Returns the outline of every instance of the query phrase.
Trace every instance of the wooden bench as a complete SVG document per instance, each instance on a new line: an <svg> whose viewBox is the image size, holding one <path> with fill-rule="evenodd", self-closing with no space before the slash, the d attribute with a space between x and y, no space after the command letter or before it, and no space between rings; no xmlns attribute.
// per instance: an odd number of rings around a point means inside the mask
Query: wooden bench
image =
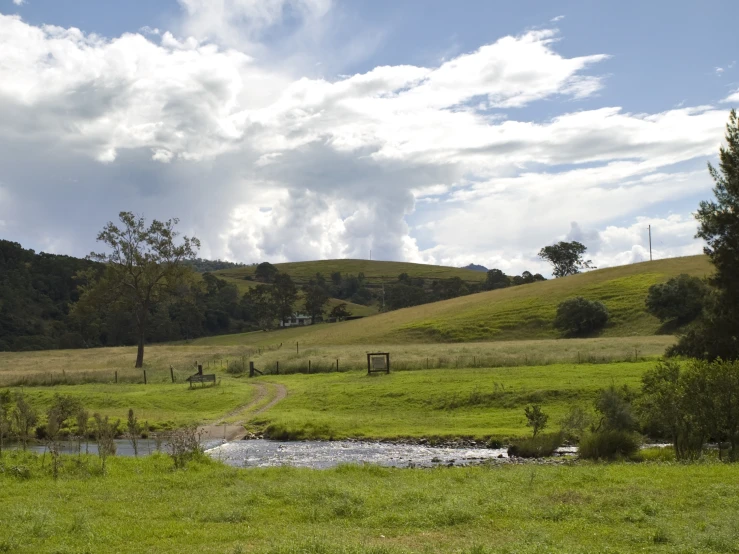
<svg viewBox="0 0 739 554"><path fill-rule="evenodd" d="M191 376L186 379L190 384L191 389L194 383L201 383L203 387L206 382L212 382L215 386L216 382L216 374L196 374Z"/></svg>

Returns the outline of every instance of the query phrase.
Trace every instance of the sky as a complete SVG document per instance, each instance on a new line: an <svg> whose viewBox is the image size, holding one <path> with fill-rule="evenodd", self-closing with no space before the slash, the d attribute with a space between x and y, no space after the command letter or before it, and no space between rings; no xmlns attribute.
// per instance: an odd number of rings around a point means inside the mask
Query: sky
<svg viewBox="0 0 739 554"><path fill-rule="evenodd" d="M551 271L536 255L543 246L562 240L580 240L599 268L649 260L648 225L655 259L701 253L693 211L713 194L706 163L716 159L730 108L739 106L739 71L735 27L739 6L734 0L699 3L679 0L642 2L431 0L0 0L0 237L40 251L81 256L99 248L96 233L125 209L152 219L178 218L181 233L201 239L201 257L249 263L341 258L366 258L461 266L474 262L512 274Z"/></svg>

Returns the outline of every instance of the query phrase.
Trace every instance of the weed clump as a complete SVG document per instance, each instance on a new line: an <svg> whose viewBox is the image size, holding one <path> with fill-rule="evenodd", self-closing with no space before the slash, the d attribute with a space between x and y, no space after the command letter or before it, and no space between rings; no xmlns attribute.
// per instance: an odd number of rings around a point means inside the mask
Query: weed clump
<svg viewBox="0 0 739 554"><path fill-rule="evenodd" d="M508 457L533 458L540 458L552 456L555 452L562 442L562 433L554 433L552 434L539 434L536 436L517 441L508 447Z"/></svg>

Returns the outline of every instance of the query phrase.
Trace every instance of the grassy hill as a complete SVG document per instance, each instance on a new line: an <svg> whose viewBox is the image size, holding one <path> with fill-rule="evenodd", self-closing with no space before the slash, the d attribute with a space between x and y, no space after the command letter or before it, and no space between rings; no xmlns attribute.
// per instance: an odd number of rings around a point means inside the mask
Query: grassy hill
<svg viewBox="0 0 739 554"><path fill-rule="evenodd" d="M370 285L379 285L384 281L395 281L400 274L406 273L411 277L421 277L427 279L438 279L456 277L468 282L480 282L485 280L486 273L472 270L442 266L401 262L367 260L355 259L337 259L275 264L276 268L281 272L289 274L298 285L304 284L317 273L321 273L328 279L332 273L353 274L364 273L366 279ZM246 267L212 272L220 277L224 278L244 281L244 277L254 275L255 266Z"/></svg>
<svg viewBox="0 0 739 554"><path fill-rule="evenodd" d="M564 278L471 295L382 314L367 319L266 333L257 333L200 339L204 345L213 340L220 344L266 344L298 339L308 345L370 344L420 342L451 342L553 338L558 335L551 325L559 302L578 295L604 302L612 315L604 336L654 335L660 331L660 322L644 310L644 303L649 287L682 273L703 277L713 272L707 257L701 255L654 261L598 270ZM348 261L311 262L312 269L304 271L306 276L324 264L347 262L370 264L374 262ZM462 272L483 278L483 273L451 268L439 268L440 271ZM417 264L397 264L403 266L430 267ZM300 268L301 264L281 264Z"/></svg>
<svg viewBox="0 0 739 554"><path fill-rule="evenodd" d="M394 282L400 274L405 273L412 277L421 277L428 280L457 277L467 282L474 283L485 281L486 273L472 270L450 267L400 262L353 259L338 259L274 264L280 272L289 274L299 287L304 285L319 272L328 280L333 272L355 275L364 273L369 288L379 287L384 282ZM236 268L212 271L216 276L236 286L241 294L262 283L245 279L254 275L255 265ZM329 309L342 302L346 302L349 309L354 316L366 316L378 313L378 307L374 305L366 306L332 298L329 303Z"/></svg>

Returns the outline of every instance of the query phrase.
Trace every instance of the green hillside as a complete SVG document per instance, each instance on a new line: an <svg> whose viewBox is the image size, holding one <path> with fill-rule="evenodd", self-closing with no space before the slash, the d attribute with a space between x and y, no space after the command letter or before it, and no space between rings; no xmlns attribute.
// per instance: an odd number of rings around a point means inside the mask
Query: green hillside
<svg viewBox="0 0 739 554"><path fill-rule="evenodd" d="M652 335L660 331L660 322L644 310L644 301L649 287L682 273L699 276L709 275L713 271L707 257L701 255L641 263L598 270L564 278L481 293L395 311L360 320L266 333L235 335L198 340L203 343L214 340L219 344L268 344L275 341L296 340L312 345L371 344L417 342L450 342L553 338L558 335L551 325L558 303L568 298L580 295L592 300L601 300L611 312L611 320L604 336ZM342 261L312 262L306 276L325 263L332 264ZM473 271L449 268L439 268L442 272L447 269L477 275ZM415 264L397 264L401 266L432 267ZM282 264L298 268L301 264Z"/></svg>
<svg viewBox="0 0 739 554"><path fill-rule="evenodd" d="M401 262L354 259L338 259L274 264L279 271L290 275L295 282L300 285L305 283L317 273L321 273L328 279L333 272L356 275L363 272L366 279L371 285L379 285L386 280L396 280L399 274L406 273L411 277L421 277L427 279L437 279L458 277L467 282L480 282L485 280L487 273L476 271L451 267ZM254 274L255 266L224 270L213 272L220 277L241 280Z"/></svg>

